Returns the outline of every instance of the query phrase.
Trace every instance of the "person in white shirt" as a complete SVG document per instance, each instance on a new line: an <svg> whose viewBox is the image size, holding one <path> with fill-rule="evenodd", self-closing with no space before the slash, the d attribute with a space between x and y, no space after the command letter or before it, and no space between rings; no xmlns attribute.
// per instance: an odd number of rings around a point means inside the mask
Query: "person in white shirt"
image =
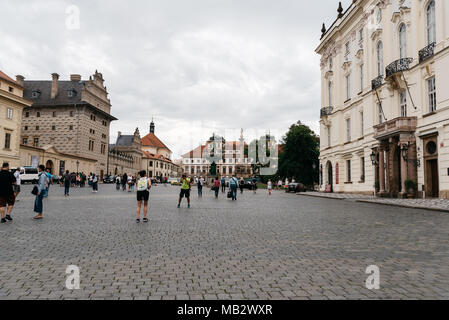
<svg viewBox="0 0 449 320"><path fill-rule="evenodd" d="M20 166L19 169L18 167L14 173L14 177L16 178L16 183L17 184L13 185L14 192L14 196L16 199L21 190L20 188L21 184L20 174L21 170Z"/></svg>
<svg viewBox="0 0 449 320"><path fill-rule="evenodd" d="M272 187L272 183L271 180L268 180L267 187L269 195L271 196Z"/></svg>
<svg viewBox="0 0 449 320"><path fill-rule="evenodd" d="M139 174L140 177L137 182L137 209L136 213L137 215L136 222L140 224L140 214L142 203L143 202L144 203L143 222L146 223L148 222L147 216L148 208L149 195L149 191L151 188L151 180L146 177L146 171L142 170Z"/></svg>
<svg viewBox="0 0 449 320"><path fill-rule="evenodd" d="M279 180L278 183L278 189L282 189L282 180Z"/></svg>

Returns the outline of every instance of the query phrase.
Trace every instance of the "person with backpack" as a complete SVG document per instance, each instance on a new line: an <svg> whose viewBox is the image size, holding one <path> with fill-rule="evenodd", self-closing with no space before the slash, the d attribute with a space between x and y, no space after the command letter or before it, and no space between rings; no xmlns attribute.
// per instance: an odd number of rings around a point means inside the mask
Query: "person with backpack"
<svg viewBox="0 0 449 320"><path fill-rule="evenodd" d="M187 199L188 204L188 208L190 208L190 195L191 183L191 179L186 176L184 173L181 179L181 190L177 207L180 208L181 202L184 197L188 198Z"/></svg>
<svg viewBox="0 0 449 320"><path fill-rule="evenodd" d="M237 178L236 178L234 174L229 181L229 185L232 199L232 201L236 201L237 199L237 191L239 183Z"/></svg>
<svg viewBox="0 0 449 320"><path fill-rule="evenodd" d="M148 211L149 191L151 188L151 180L146 177L146 172L147 171L143 170L139 172L139 174L140 178L138 179L137 184L137 212L136 210L137 217L136 222L140 224L140 214L142 203L143 202L144 203L143 216L143 222L146 223L148 222L147 215Z"/></svg>

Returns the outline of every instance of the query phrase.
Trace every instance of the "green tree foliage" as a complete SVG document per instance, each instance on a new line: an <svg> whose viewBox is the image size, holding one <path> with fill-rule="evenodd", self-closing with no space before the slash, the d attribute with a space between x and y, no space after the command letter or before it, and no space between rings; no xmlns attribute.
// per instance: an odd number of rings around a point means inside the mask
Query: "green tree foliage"
<svg viewBox="0 0 449 320"><path fill-rule="evenodd" d="M296 181L310 186L317 182L319 178L319 137L307 126L298 121L298 123L292 125L289 130L283 138L283 143L281 152L279 156L279 176L283 178L294 178Z"/></svg>

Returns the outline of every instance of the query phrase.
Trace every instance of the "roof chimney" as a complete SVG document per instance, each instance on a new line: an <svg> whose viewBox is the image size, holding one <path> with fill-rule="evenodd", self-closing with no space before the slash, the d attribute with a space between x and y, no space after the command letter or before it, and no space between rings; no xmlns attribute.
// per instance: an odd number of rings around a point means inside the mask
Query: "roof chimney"
<svg viewBox="0 0 449 320"><path fill-rule="evenodd" d="M81 81L81 75L77 74L71 74L70 76L70 80L73 81L79 81L77 82Z"/></svg>
<svg viewBox="0 0 449 320"><path fill-rule="evenodd" d="M16 78L16 82L22 87L24 87L24 80L25 80L24 76L20 75L17 75Z"/></svg>
<svg viewBox="0 0 449 320"><path fill-rule="evenodd" d="M52 76L51 96L51 99L55 99L58 93L58 83L59 75L57 73L53 73Z"/></svg>

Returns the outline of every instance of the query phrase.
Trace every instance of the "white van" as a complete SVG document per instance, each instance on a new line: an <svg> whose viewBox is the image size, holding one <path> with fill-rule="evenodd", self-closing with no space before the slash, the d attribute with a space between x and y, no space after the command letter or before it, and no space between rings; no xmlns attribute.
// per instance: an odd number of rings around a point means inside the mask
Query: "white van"
<svg viewBox="0 0 449 320"><path fill-rule="evenodd" d="M29 167L27 166L25 167L21 167L20 177L21 181L21 183L31 183L36 184L38 180L38 169L33 167ZM16 170L16 168L12 168L11 171L13 174Z"/></svg>

